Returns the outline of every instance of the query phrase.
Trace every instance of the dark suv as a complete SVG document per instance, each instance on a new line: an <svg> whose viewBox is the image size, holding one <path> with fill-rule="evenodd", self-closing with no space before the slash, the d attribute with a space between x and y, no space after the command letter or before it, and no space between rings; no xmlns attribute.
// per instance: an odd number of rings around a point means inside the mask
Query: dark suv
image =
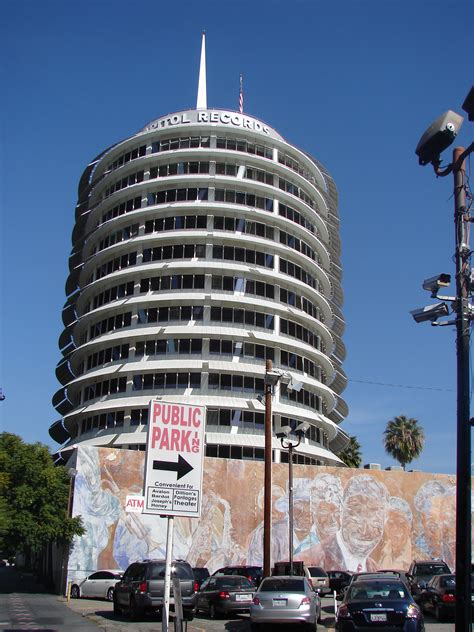
<svg viewBox="0 0 474 632"><path fill-rule="evenodd" d="M164 560L143 560L132 563L126 570L120 582L115 585L114 596L114 613L119 614L125 610L131 620L137 620L147 612L161 613L163 607L164 597L165 571L166 564ZM195 580L192 568L188 563L182 560L174 560L171 566L171 579L178 578L180 582L183 610L183 615L186 620L192 620L195 613L198 586ZM173 595L173 587L171 583L171 598Z"/></svg>
<svg viewBox="0 0 474 632"><path fill-rule="evenodd" d="M418 602L422 589L424 589L429 580L436 575L451 574L451 571L448 565L442 560L432 559L428 560L414 560L411 564L407 575L409 582L412 595L415 601Z"/></svg>
<svg viewBox="0 0 474 632"><path fill-rule="evenodd" d="M244 565L240 566L234 565L236 566L228 566L221 568L217 570L212 574L213 576L224 575L238 575L246 577L251 581L258 587L261 582L263 575L263 570L261 566L246 566Z"/></svg>

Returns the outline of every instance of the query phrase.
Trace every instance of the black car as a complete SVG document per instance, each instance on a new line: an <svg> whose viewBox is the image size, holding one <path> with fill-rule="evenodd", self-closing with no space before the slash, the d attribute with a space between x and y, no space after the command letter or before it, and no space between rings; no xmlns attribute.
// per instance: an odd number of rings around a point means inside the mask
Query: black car
<svg viewBox="0 0 474 632"><path fill-rule="evenodd" d="M205 580L210 576L209 570L205 567L193 567L194 578L198 585L200 587Z"/></svg>
<svg viewBox="0 0 474 632"><path fill-rule="evenodd" d="M451 570L443 560L414 560L410 566L408 573L408 578L410 585L410 589L415 601L419 602L420 595L422 590L435 575L451 574Z"/></svg>
<svg viewBox="0 0 474 632"><path fill-rule="evenodd" d="M343 590L349 583L351 579L352 575L350 572L339 570L329 570L327 572L329 580L329 589L331 593L335 591L337 595L342 594Z"/></svg>
<svg viewBox="0 0 474 632"><path fill-rule="evenodd" d="M356 632L360 630L365 632L369 629L398 629L404 632L424 632L424 621L422 613L419 607L414 601L406 585L398 579L386 576L373 579L359 580L353 583L347 589L343 599L337 611L336 622L336 632Z"/></svg>
<svg viewBox="0 0 474 632"><path fill-rule="evenodd" d="M448 618L454 618L455 614L456 598L456 579L454 574L447 574L435 576L428 582L425 588L421 590L419 597L420 608L425 612L434 614L436 618L439 622L443 622ZM474 575L471 575L471 598L474 599Z"/></svg>
<svg viewBox="0 0 474 632"><path fill-rule="evenodd" d="M132 563L125 572L121 581L116 584L113 598L115 615L126 612L131 620L138 620L146 613L161 613L164 601L164 592L166 560L143 560ZM180 583L183 609L183 615L186 620L192 620L195 613L197 586L192 568L185 560L174 560L171 565L171 579L178 578ZM173 596L173 586L171 582L171 599Z"/></svg>
<svg viewBox="0 0 474 632"><path fill-rule="evenodd" d="M211 576L228 575L238 575L246 577L254 583L254 585L258 587L263 577L263 568L260 566L235 565L233 566L227 566L219 569L214 572Z"/></svg>
<svg viewBox="0 0 474 632"><path fill-rule="evenodd" d="M255 590L256 590L254 583L244 576L234 575L224 575L220 576L213 576L204 581L197 595L197 601L196 610L208 613L210 618L214 620L218 616L224 614L228 615L249 612Z"/></svg>

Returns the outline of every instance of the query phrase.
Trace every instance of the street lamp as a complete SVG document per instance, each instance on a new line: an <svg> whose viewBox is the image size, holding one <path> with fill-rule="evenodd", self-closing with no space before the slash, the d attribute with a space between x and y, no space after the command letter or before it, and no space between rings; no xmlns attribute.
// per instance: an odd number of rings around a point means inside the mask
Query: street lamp
<svg viewBox="0 0 474 632"><path fill-rule="evenodd" d="M291 427L287 425L282 427L276 436L280 439L281 444L284 449L288 449L289 478L288 487L289 515L289 553L290 575L293 575L293 558L294 554L293 535L294 522L293 515L293 449L299 446L309 427L308 423L302 422L295 428L294 433L298 439L294 442L290 439Z"/></svg>
<svg viewBox="0 0 474 632"><path fill-rule="evenodd" d="M442 170L440 155L454 140L462 124L463 117L449 110L434 122L421 137L416 150L421 165L432 164L437 176L454 175L454 205L456 280L456 297L439 297L438 288L448 285L448 275L439 275L426 280L423 285L424 289L430 290L432 298L440 298L450 301L456 316L455 320L438 322L438 318L447 315L449 306L443 303L411 312L417 322L430 321L432 325L456 325L457 371L457 449L456 504L456 632L466 632L471 629L471 445L470 418L470 363L469 356L471 308L469 301L472 273L470 264L469 225L472 220L469 210L466 206L466 182L465 160L474 150L474 142L466 149L457 146L453 152L453 162ZM474 86L462 106L469 114L469 120L473 120L474 108Z"/></svg>
<svg viewBox="0 0 474 632"><path fill-rule="evenodd" d="M271 531L272 509L272 439L273 433L272 410L272 397L274 389L280 380L287 385L288 390L300 391L304 383L294 381L290 373L277 369L273 369L272 361L268 359L266 365L264 384L265 404L264 447L264 523L263 546L263 577L271 576Z"/></svg>

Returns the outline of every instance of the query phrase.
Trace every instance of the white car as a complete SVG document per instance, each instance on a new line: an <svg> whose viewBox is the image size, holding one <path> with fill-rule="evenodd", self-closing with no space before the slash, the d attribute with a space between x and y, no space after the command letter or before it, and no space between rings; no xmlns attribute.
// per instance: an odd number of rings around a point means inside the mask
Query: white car
<svg viewBox="0 0 474 632"><path fill-rule="evenodd" d="M91 598L101 598L113 601L114 590L115 584L123 577L123 571L119 569L111 570L99 570L94 572L80 582L76 582L71 585L71 590L70 594L72 598L88 597Z"/></svg>

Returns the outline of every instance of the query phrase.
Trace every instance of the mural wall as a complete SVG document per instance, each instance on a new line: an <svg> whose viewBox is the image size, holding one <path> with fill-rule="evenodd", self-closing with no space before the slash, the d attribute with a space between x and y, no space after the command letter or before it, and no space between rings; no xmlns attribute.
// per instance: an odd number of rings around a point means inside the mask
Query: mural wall
<svg viewBox="0 0 474 632"><path fill-rule="evenodd" d="M294 470L294 559L327 569L370 570L381 568L407 569L413 558L439 557L454 570L455 540L455 477L417 472L386 471L295 465ZM78 448L73 513L82 517L87 534L75 540L69 561L69 580L78 579L93 570L101 568L126 568L131 562L141 558L165 558L167 520L156 516L125 512L126 495L142 493L145 453L136 451L88 447ZM173 557L188 560L192 566L206 566L211 572L227 564L263 564L263 462L223 460L206 457L204 469L202 519L175 518ZM272 471L272 562L288 559L288 464L274 464Z"/></svg>

